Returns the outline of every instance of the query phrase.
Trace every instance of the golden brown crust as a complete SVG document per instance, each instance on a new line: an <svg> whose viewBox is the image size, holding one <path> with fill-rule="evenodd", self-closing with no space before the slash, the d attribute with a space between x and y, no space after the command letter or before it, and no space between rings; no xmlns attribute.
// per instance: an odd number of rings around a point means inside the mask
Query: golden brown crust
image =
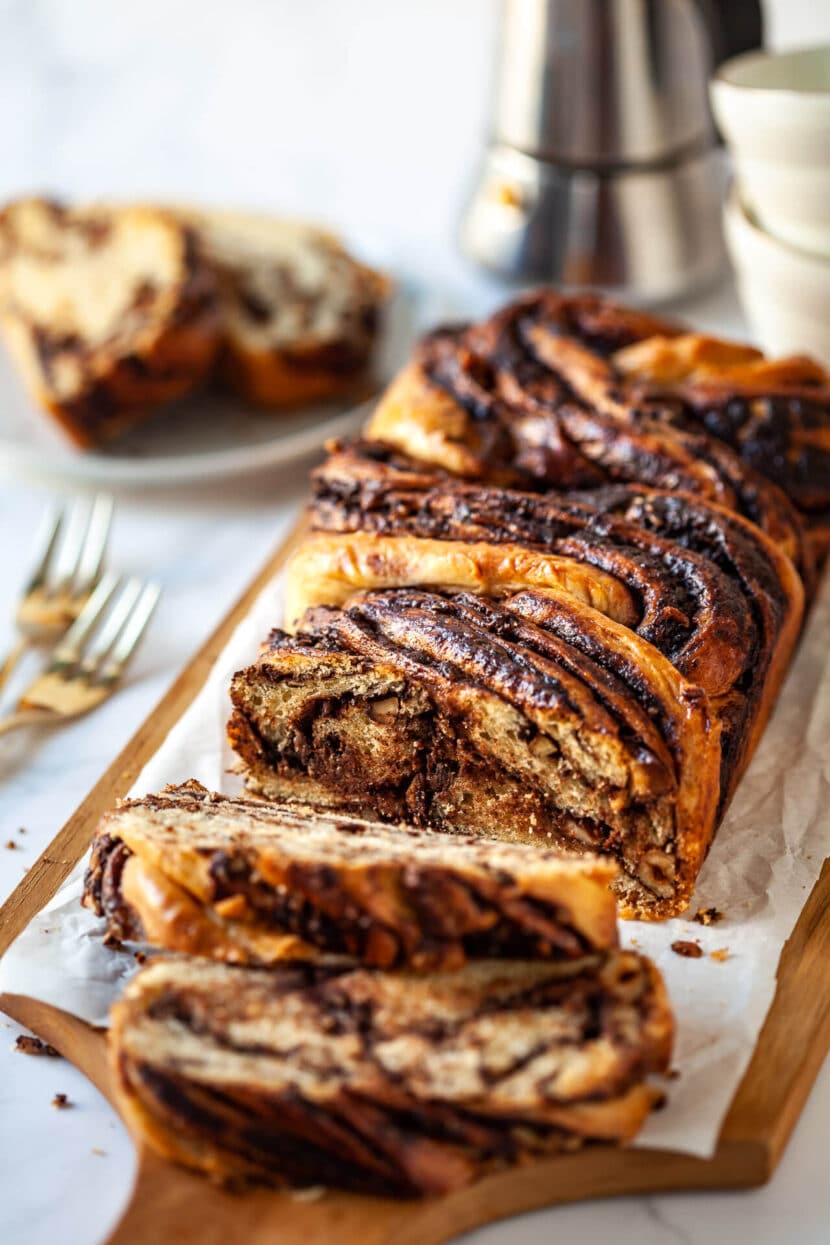
<svg viewBox="0 0 830 1245"><path fill-rule="evenodd" d="M437 540L402 534L389 536L358 532L340 535L319 532L306 537L286 568L285 619L290 630L307 609L319 605L341 605L359 590L389 587L434 587L443 591L471 591L498 598L526 587L561 590L623 624L634 625L638 607L626 586L609 574L573 559L513 544Z"/></svg>
<svg viewBox="0 0 830 1245"><path fill-rule="evenodd" d="M446 469L449 473L473 479L485 479L500 483L517 483L516 473L487 462L483 452L485 447L474 422L461 405L431 381L421 366L416 362L408 365L393 379L366 424L364 432L367 439L393 446L414 460Z"/></svg>
<svg viewBox="0 0 830 1245"><path fill-rule="evenodd" d="M345 371L328 371L324 361L315 363L313 354L303 366L295 358L272 351L265 353L247 351L239 344L226 341L219 359L219 370L227 385L246 400L264 408L285 409L352 395L357 399L364 393L366 360Z"/></svg>
<svg viewBox="0 0 830 1245"><path fill-rule="evenodd" d="M751 346L697 333L684 333L670 338L656 334L615 352L612 357L615 368L624 375L661 384L674 384L679 382L710 383L715 386L723 385L764 390L773 387L802 388L828 385L827 373L814 359L800 355L770 360L761 351Z"/></svg>
<svg viewBox="0 0 830 1245"><path fill-rule="evenodd" d="M122 931L126 915L130 933L144 943L173 952L205 957L233 964L264 964L313 958L317 953L312 945L293 934L276 931L248 920L238 920L229 915L228 905L210 907L201 902L187 889L151 861L132 854L124 863L119 885L119 900L124 910L116 922L110 921L110 932ZM246 916L243 906L240 915Z"/></svg>

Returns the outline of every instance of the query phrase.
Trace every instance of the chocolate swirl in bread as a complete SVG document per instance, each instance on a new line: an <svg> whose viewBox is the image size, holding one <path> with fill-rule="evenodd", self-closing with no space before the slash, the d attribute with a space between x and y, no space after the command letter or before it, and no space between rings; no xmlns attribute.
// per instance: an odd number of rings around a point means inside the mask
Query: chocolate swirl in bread
<svg viewBox="0 0 830 1245"><path fill-rule="evenodd" d="M761 527L801 567L809 567L812 555L804 542L803 527L792 501L810 517L820 549L824 546L825 509L830 502L830 391L820 369L796 359L769 366L746 387L740 369L731 368L723 382L698 378L674 385L637 374L634 342L644 360L649 339L689 341L674 327L587 296L565 297L546 290L520 299L480 325L436 331L421 344L412 363L394 382L367 426L367 435L460 476L537 490L592 488L615 480L692 493L743 514ZM743 420L725 414L742 403L748 413ZM768 419L753 413L764 402L776 413Z"/></svg>
<svg viewBox="0 0 830 1245"><path fill-rule="evenodd" d="M104 817L95 834L83 903L106 918L111 936L235 963L265 964L330 955L350 957L381 968L451 969L477 958L572 959L617 945L615 903L608 886L616 871L611 861L595 857L570 858L517 845L458 838L342 817L334 818L297 806L290 808L213 794L194 781L140 799L125 801Z"/></svg>
<svg viewBox="0 0 830 1245"><path fill-rule="evenodd" d="M673 1030L662 983L653 965L629 951L564 964L480 962L454 973L419 976L310 965L246 970L193 959L167 959L147 965L129 984L113 1011L109 1042L119 1109L130 1124L159 1154L224 1181L326 1186L401 1196L437 1194L461 1187L492 1170L599 1141L625 1141L634 1136L659 1097L646 1078L667 1068Z"/></svg>
<svg viewBox="0 0 830 1245"><path fill-rule="evenodd" d="M402 589L358 594L344 609L311 609L294 638L276 631L258 662L233 678L230 740L243 760L250 788L270 798L294 800L444 830L607 852L618 857L624 871L614 885L626 913L661 918L683 910L713 833L721 792L721 725L705 692L684 678L653 645L562 591L523 591L497 601L475 596Z"/></svg>

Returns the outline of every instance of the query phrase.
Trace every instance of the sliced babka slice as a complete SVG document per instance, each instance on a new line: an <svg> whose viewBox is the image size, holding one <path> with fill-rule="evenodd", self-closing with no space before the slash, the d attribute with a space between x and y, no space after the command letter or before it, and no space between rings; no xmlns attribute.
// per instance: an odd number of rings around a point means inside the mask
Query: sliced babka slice
<svg viewBox="0 0 830 1245"><path fill-rule="evenodd" d="M157 208L98 206L71 209L55 202L32 199L11 203L0 212L0 329L36 401L55 416L72 440L84 447L110 440L160 404L192 390L208 373L219 345L219 323L215 281L198 250L193 233L171 215Z"/></svg>
<svg viewBox="0 0 830 1245"><path fill-rule="evenodd" d="M401 589L357 595L346 608L310 610L294 638L275 631L258 662L233 678L230 741L242 758L250 788L272 799L285 799L443 830L610 853L619 858L624 870L614 885L626 913L665 918L684 909L713 832L719 800L721 760L720 723L704 691L688 682L654 646L564 593L526 591L495 601L480 597Z"/></svg>
<svg viewBox="0 0 830 1245"><path fill-rule="evenodd" d="M381 968L454 969L470 958L574 958L616 945L616 908L609 886L617 872L611 860L588 856L569 858L530 847L462 838L317 813L301 807L281 807L213 794L194 781L140 799L125 801L103 819L95 835L83 902L108 919L109 932L119 939L138 939L170 950L205 955L235 963L261 964L326 954L350 956Z"/></svg>
<svg viewBox="0 0 830 1245"><path fill-rule="evenodd" d="M381 308L390 291L389 279L358 262L335 236L309 223L254 214L179 209L179 214L196 233L201 246L218 279L222 317L223 347L219 364L229 384L247 399L267 407L289 407L352 392L368 368L380 328Z"/></svg>
<svg viewBox="0 0 830 1245"><path fill-rule="evenodd" d="M133 1129L159 1154L223 1181L325 1186L398 1196L438 1194L464 1186L492 1170L599 1141L624 1143L635 1136L659 1096L646 1077L667 1069L672 1040L672 1020L661 979L649 961L629 951L560 964L483 961L452 973L417 975L307 964L263 969L231 967L193 958L156 959L131 980L113 1011L109 1040L119 1110Z"/></svg>

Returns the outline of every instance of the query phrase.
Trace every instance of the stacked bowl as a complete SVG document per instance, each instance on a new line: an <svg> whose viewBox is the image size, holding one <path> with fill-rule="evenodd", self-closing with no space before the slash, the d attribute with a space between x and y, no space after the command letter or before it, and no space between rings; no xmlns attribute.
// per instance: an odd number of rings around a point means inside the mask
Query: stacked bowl
<svg viewBox="0 0 830 1245"><path fill-rule="evenodd" d="M830 366L830 46L780 54L754 52L732 59L719 68L710 86L713 111L734 160L735 178L724 209L725 234L745 312L761 345L770 353L808 352Z"/></svg>

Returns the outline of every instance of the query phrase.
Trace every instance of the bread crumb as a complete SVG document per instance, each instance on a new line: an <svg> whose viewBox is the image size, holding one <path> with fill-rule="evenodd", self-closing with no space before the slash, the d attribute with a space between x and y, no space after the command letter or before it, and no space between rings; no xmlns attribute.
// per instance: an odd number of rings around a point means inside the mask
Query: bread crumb
<svg viewBox="0 0 830 1245"><path fill-rule="evenodd" d="M96 1156L105 1156L108 1154L105 1150L98 1147L92 1147L91 1153Z"/></svg>
<svg viewBox="0 0 830 1245"><path fill-rule="evenodd" d="M13 850L17 849L17 844L10 838L5 844L5 848L8 850Z"/></svg>
<svg viewBox="0 0 830 1245"><path fill-rule="evenodd" d="M51 1105L56 1108L61 1109L66 1109L75 1105L68 1098L67 1094L59 1092L55 1094L54 1098L52 1100Z"/></svg>
<svg viewBox="0 0 830 1245"><path fill-rule="evenodd" d="M51 1045L36 1036L22 1034L17 1037L14 1048L17 1052L29 1055L37 1056L60 1057L59 1051Z"/></svg>
<svg viewBox="0 0 830 1245"><path fill-rule="evenodd" d="M716 924L724 919L724 914L712 906L708 908L699 908L693 916L693 920L701 925L708 926Z"/></svg>
<svg viewBox="0 0 830 1245"><path fill-rule="evenodd" d="M710 953L710 957L717 962L722 962L730 958L729 949L726 947L714 950Z"/></svg>
<svg viewBox="0 0 830 1245"><path fill-rule="evenodd" d="M671 944L671 950L677 954L689 958L701 958L703 954L702 949L698 943L685 940L677 940Z"/></svg>

